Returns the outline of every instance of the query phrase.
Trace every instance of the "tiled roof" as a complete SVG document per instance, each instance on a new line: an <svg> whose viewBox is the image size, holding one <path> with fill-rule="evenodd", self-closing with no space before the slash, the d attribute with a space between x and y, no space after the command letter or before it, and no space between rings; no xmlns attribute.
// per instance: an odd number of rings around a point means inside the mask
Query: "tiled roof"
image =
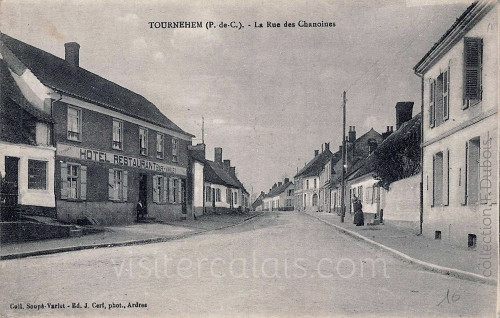
<svg viewBox="0 0 500 318"><path fill-rule="evenodd" d="M163 114L155 105L142 96L104 78L80 67L75 68L71 66L63 59L4 34L0 32L0 39L13 54L46 86L64 94L90 102L157 125L189 136L193 136L184 131Z"/></svg>
<svg viewBox="0 0 500 318"><path fill-rule="evenodd" d="M420 131L422 120L421 112L411 119L404 123L401 127L386 138L379 146L376 150L365 159L354 165L352 170L348 174L348 179L351 180L364 175L371 173L375 170L375 155L385 150L390 148L399 143L408 142L417 142L415 138L411 138L411 136L416 134L420 134Z"/></svg>
<svg viewBox="0 0 500 318"><path fill-rule="evenodd" d="M295 175L295 178L300 177L306 177L316 175L318 175L325 164L331 159L333 155L331 151L328 149L327 149L316 156L303 168Z"/></svg>
<svg viewBox="0 0 500 318"><path fill-rule="evenodd" d="M293 182L290 181L285 183L280 186L277 186L271 189L271 191L267 194L266 194L265 198L268 198L273 197L279 195L285 191Z"/></svg>
<svg viewBox="0 0 500 318"><path fill-rule="evenodd" d="M234 188L238 188L242 189L246 193L248 193L241 182L238 178L234 176L221 165L215 162L206 159L201 156L198 153L194 152L190 154L192 158L204 164L204 180L214 184L218 184Z"/></svg>
<svg viewBox="0 0 500 318"><path fill-rule="evenodd" d="M1 90L5 95L7 97L31 115L43 122L49 123L53 123L53 118L48 114L44 112L40 109L30 103L25 97L19 88L11 74L6 64L3 59L0 59L0 80Z"/></svg>

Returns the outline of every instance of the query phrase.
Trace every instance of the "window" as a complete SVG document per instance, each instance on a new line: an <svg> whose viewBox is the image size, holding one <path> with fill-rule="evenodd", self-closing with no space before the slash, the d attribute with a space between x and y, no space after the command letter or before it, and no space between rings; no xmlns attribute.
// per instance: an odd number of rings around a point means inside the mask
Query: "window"
<svg viewBox="0 0 500 318"><path fill-rule="evenodd" d="M309 180L306 180L306 189L309 189Z"/></svg>
<svg viewBox="0 0 500 318"><path fill-rule="evenodd" d="M113 128L113 134L112 147L113 149L122 150L123 142L123 122L116 119L113 119L113 125L112 130Z"/></svg>
<svg viewBox="0 0 500 318"><path fill-rule="evenodd" d="M318 188L317 187L317 180L315 177L314 182L314 189Z"/></svg>
<svg viewBox="0 0 500 318"><path fill-rule="evenodd" d="M312 199L312 206L317 206L318 204L318 196L317 194L313 194Z"/></svg>
<svg viewBox="0 0 500 318"><path fill-rule="evenodd" d="M113 119L113 149L115 149L122 150L123 144L123 122L117 119Z"/></svg>
<svg viewBox="0 0 500 318"><path fill-rule="evenodd" d="M212 201L211 196L212 198L212 190L210 186L206 186L205 189L205 200L206 202L210 202Z"/></svg>
<svg viewBox="0 0 500 318"><path fill-rule="evenodd" d="M148 153L148 131L146 128L140 127L139 130L139 137L140 154L143 155L147 155Z"/></svg>
<svg viewBox="0 0 500 318"><path fill-rule="evenodd" d="M45 190L47 189L47 162L43 161L34 160L28 159L28 189L32 189Z"/></svg>
<svg viewBox="0 0 500 318"><path fill-rule="evenodd" d="M159 133L157 133L156 146L156 157L160 159L163 159L164 155L164 135Z"/></svg>
<svg viewBox="0 0 500 318"><path fill-rule="evenodd" d="M450 77L449 79L450 69L448 65L448 69L442 73L442 77L443 83L442 82L443 91L442 89L443 100L442 104L443 110L443 121L446 121L449 117L449 97Z"/></svg>
<svg viewBox="0 0 500 318"><path fill-rule="evenodd" d="M117 169L109 169L108 199L112 201L121 201L119 202L127 201L127 191L128 187L127 182L128 176L128 172L123 170Z"/></svg>
<svg viewBox="0 0 500 318"><path fill-rule="evenodd" d="M449 76L449 65L446 70L440 73L436 80L431 80L430 95L430 127L438 126L440 125L449 118Z"/></svg>
<svg viewBox="0 0 500 318"><path fill-rule="evenodd" d="M176 138L172 138L172 162L178 162L178 139Z"/></svg>
<svg viewBox="0 0 500 318"><path fill-rule="evenodd" d="M479 165L480 139L478 136L477 138L472 139L468 142L467 159L467 172L465 185L466 189L466 196L467 204L477 204L479 201L479 185L480 187L479 174L480 169Z"/></svg>
<svg viewBox="0 0 500 318"><path fill-rule="evenodd" d="M171 202L174 203L180 203L180 180L174 178L172 181L172 191L171 198L172 198Z"/></svg>
<svg viewBox="0 0 500 318"><path fill-rule="evenodd" d="M159 204L166 203L168 200L169 179L164 176L160 175L156 175L154 176L153 177L153 202Z"/></svg>
<svg viewBox="0 0 500 318"><path fill-rule="evenodd" d="M81 124L82 126L81 117L81 109L73 107L68 106L67 113L67 136L68 140L79 141L81 141Z"/></svg>
<svg viewBox="0 0 500 318"><path fill-rule="evenodd" d="M231 200L232 192L230 188L227 188L226 191L226 203L231 204Z"/></svg>
<svg viewBox="0 0 500 318"><path fill-rule="evenodd" d="M221 202L221 189L216 189L216 202Z"/></svg>
<svg viewBox="0 0 500 318"><path fill-rule="evenodd" d="M438 152L440 153L435 154L433 158L433 198L432 203L433 201L433 206L439 206L443 204L443 152Z"/></svg>
<svg viewBox="0 0 500 318"><path fill-rule="evenodd" d="M66 200L86 200L87 184L87 167L77 164L61 162L61 199Z"/></svg>
<svg viewBox="0 0 500 318"><path fill-rule="evenodd" d="M463 71L464 69L463 80L463 110L478 103L482 98L482 60L483 42L481 38L474 38L464 37L464 64Z"/></svg>

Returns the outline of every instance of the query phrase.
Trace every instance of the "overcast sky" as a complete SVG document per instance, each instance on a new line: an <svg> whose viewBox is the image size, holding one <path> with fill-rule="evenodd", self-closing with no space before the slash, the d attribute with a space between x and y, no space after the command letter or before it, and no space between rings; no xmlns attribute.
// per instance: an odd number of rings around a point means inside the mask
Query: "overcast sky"
<svg viewBox="0 0 500 318"><path fill-rule="evenodd" d="M111 80L144 96L184 130L197 136L193 143L201 142L201 117L205 117L207 157L213 160L213 147L223 147L223 159L230 159L243 183L249 191L269 190L273 183L287 177L291 177L313 157L314 149L320 149L323 142L330 142L334 152L341 142L342 124L342 91L347 90L347 126L356 126L358 137L372 127L382 134L387 125L395 125L395 104L399 101L415 101L414 114L420 111L420 81L411 69L460 15L471 2L454 0L358 1L240 1L44 1L0 0L0 28L2 32L63 58L64 42L75 41L80 44L80 66ZM243 30L223 29L149 29L149 21L205 21L222 22L241 21L245 26ZM250 28L248 24L272 22L296 22L300 20L335 22L336 28Z"/></svg>

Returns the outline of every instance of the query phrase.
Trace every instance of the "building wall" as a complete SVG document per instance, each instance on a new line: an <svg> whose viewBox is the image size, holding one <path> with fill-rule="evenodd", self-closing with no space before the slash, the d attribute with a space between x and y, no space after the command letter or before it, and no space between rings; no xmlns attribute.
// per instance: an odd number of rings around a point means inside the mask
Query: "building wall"
<svg viewBox="0 0 500 318"><path fill-rule="evenodd" d="M193 187L193 200L194 212L197 217L203 214L204 201L204 178L203 171L204 167L201 163L197 161L193 161L192 167Z"/></svg>
<svg viewBox="0 0 500 318"><path fill-rule="evenodd" d="M54 102L53 115L55 120L54 133L57 146L55 172L55 192L58 210L58 217L63 220L73 222L79 218L90 217L104 225L130 223L134 221L136 216L136 205L139 200L139 177L145 174L147 181L146 203L148 215L157 219L167 221L181 218L183 214L183 205L180 198L186 199L187 192L178 191L177 196L177 202L173 204L170 198L170 192L162 203L154 202L153 185L154 176L160 175L170 180L177 179L179 190L182 182L186 183L188 160L187 147L190 142L178 137L178 162L172 162L172 136L164 133L164 159L156 157L156 131L148 128L148 155L141 155L139 148L139 127L137 123L123 120L123 143L122 150L112 149L112 130L113 116L83 107L81 107L81 141L72 141L67 139L67 103ZM64 165L69 163L78 164L87 168L87 190L85 199L71 200L61 197ZM118 202L109 199L109 169L119 169L128 173L126 202ZM81 149L96 151L91 157L79 156ZM131 165L132 159L143 164ZM186 213L189 202L185 202L184 209Z"/></svg>
<svg viewBox="0 0 500 318"><path fill-rule="evenodd" d="M19 190L18 203L22 205L31 206L48 207L55 208L54 183L54 166L55 148L51 147L31 146L30 145L16 144L0 141L0 172L2 176L5 176L5 156L15 157L19 158L18 175L18 186ZM46 173L47 177L47 186L45 190L28 189L28 159L38 160L47 162L47 169Z"/></svg>
<svg viewBox="0 0 500 318"><path fill-rule="evenodd" d="M384 210L383 218L385 223L392 225L399 226L412 230L416 233L419 233L420 213L420 174L394 182L390 185L390 189L386 192L382 187L381 198L381 206Z"/></svg>
<svg viewBox="0 0 500 318"><path fill-rule="evenodd" d="M478 246L486 236L491 235L495 237L498 233L496 218L498 218L498 180L497 169L479 168L479 180L491 186L480 189L480 196L490 198L482 204L475 202L465 202L466 195L465 174L470 165L466 166L466 143L473 138L480 137L480 164L498 167L498 124L497 120L498 104L498 31L497 10L493 9L476 25L466 33L466 37L478 37L483 38L482 98L479 104L462 110L464 39L460 39L443 57L424 74L424 164L423 168L424 178L424 216L423 229L424 235L434 238L437 231L441 231L441 239L460 246L468 246L468 234L476 234ZM429 127L429 79L434 79L449 66L450 70L450 88L449 119L434 128ZM433 158L439 152L443 153L443 203L433 205Z"/></svg>

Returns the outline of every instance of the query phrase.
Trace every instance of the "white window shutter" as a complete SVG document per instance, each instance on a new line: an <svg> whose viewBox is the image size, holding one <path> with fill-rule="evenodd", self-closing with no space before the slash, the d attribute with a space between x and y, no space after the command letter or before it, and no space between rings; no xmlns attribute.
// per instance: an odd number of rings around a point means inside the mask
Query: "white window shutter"
<svg viewBox="0 0 500 318"><path fill-rule="evenodd" d="M449 148L445 153L446 155L447 156L443 158L443 205L448 207L449 203L449 173L450 169L449 164Z"/></svg>
<svg viewBox="0 0 500 318"><path fill-rule="evenodd" d="M123 199L125 202L128 201L128 171L123 171Z"/></svg>
<svg viewBox="0 0 500 318"><path fill-rule="evenodd" d="M114 200L114 171L113 169L109 169L108 180L108 199L110 200Z"/></svg>
<svg viewBox="0 0 500 318"><path fill-rule="evenodd" d="M164 203L168 202L168 198L169 192L168 194L169 184L169 179L166 177L164 177L163 180L163 203Z"/></svg>
<svg viewBox="0 0 500 318"><path fill-rule="evenodd" d="M61 199L67 199L68 197L68 188L67 171L67 163L63 163L65 162L61 163Z"/></svg>
<svg viewBox="0 0 500 318"><path fill-rule="evenodd" d="M80 199L82 200L86 200L87 190L87 167L85 166L80 166Z"/></svg>
<svg viewBox="0 0 500 318"><path fill-rule="evenodd" d="M153 202L155 203L159 203L159 193L157 187L158 181L158 177L159 176L155 175L153 177Z"/></svg>
<svg viewBox="0 0 500 318"><path fill-rule="evenodd" d="M174 191L173 182L173 178L169 178L169 201L170 203L174 203Z"/></svg>

